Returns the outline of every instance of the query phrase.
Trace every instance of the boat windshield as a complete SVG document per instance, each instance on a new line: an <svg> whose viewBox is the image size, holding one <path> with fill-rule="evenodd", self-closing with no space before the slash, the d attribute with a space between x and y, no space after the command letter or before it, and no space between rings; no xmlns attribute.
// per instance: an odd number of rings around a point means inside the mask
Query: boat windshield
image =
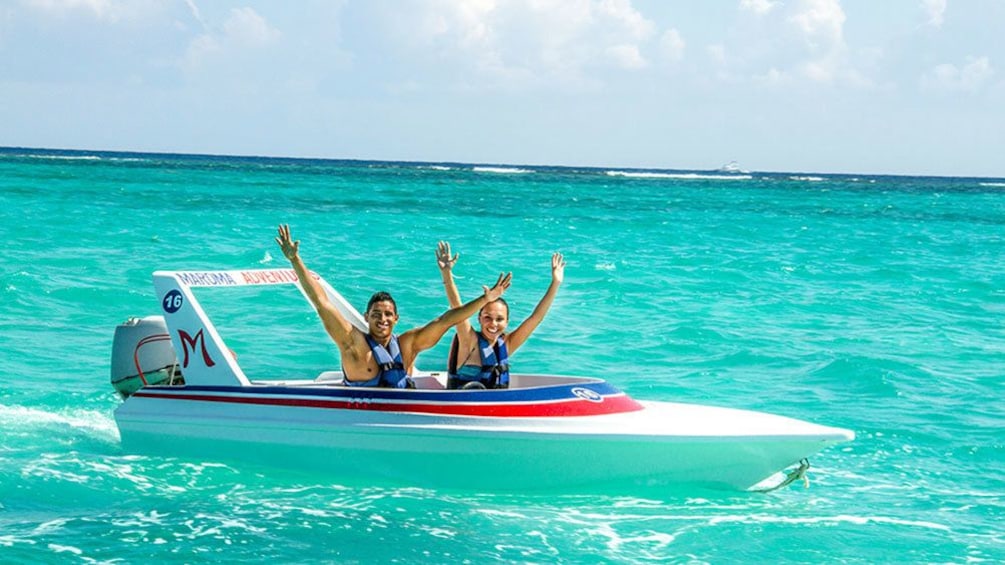
<svg viewBox="0 0 1005 565"><path fill-rule="evenodd" d="M285 381L312 380L323 374L342 370L339 350L325 331L319 317L296 286L291 284L273 284L271 285L191 286L191 290L208 318L216 328L224 343L236 356L237 363L247 378L253 382L280 380ZM417 374L432 371L444 371L453 331L449 331L438 344L419 355ZM397 331L404 331L412 327L402 324Z"/></svg>
<svg viewBox="0 0 1005 565"><path fill-rule="evenodd" d="M341 363L338 349L327 335L316 313L308 306L298 288L293 285L273 285L269 286L240 286L201 288L191 289L227 346L236 356L238 364L250 380L265 379L312 379L320 372L339 368Z"/></svg>

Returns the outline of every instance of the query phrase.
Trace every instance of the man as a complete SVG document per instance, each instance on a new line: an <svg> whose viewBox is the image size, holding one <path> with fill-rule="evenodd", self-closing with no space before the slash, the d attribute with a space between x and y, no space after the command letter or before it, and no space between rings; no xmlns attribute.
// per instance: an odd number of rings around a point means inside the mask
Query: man
<svg viewBox="0 0 1005 565"><path fill-rule="evenodd" d="M279 225L276 241L295 271L307 296L316 309L326 330L340 350L345 384L349 386L376 386L405 388L411 385L404 368L413 366L418 353L434 346L451 327L475 314L485 305L500 298L511 283L511 274L501 274L493 288L483 287L484 295L461 306L451 309L422 327L409 330L397 337L392 331L399 318L395 302L387 292L378 292L371 297L364 315L369 331L364 333L351 324L331 302L319 283L311 276L299 254L299 242L292 239L288 224Z"/></svg>

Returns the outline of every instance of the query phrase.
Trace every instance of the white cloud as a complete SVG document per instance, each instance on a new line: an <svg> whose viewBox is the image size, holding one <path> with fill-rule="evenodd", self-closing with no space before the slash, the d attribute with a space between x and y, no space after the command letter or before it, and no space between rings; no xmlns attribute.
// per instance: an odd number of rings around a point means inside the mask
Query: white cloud
<svg viewBox="0 0 1005 565"><path fill-rule="evenodd" d="M649 66L644 49L655 34L656 25L633 7L629 0L515 0L504 2L489 0L468 0L464 1L426 0L407 5L408 10L399 10L396 16L400 20L398 37L420 48L409 50L409 54L419 57L429 55L437 58L437 62L449 61L453 68L471 68L480 73L500 79L582 81L588 68L612 65L625 70L639 70Z"/></svg>
<svg viewBox="0 0 1005 565"><path fill-rule="evenodd" d="M635 70L645 68L647 63L640 53L637 45L625 44L612 46L607 48L606 52L611 60L620 68L628 70Z"/></svg>
<svg viewBox="0 0 1005 565"><path fill-rule="evenodd" d="M725 65L727 61L726 58L726 49L724 45L720 44L714 44L706 47L706 51L712 61L718 65Z"/></svg>
<svg viewBox="0 0 1005 565"><path fill-rule="evenodd" d="M844 40L843 29L846 17L838 0L801 0L787 20L792 25L807 50L807 57L798 67L804 77L819 83L833 83L840 82L857 86L864 86L870 83L849 63L847 47Z"/></svg>
<svg viewBox="0 0 1005 565"><path fill-rule="evenodd" d="M193 18L199 23L203 30L208 30L208 27L202 17L199 9L195 4L194 0L184 0L191 13Z"/></svg>
<svg viewBox="0 0 1005 565"><path fill-rule="evenodd" d="M471 0L466 2L452 3L436 2L421 21L424 25L424 32L434 36L444 36L453 35L459 45L467 47L477 47L491 42L493 38L490 22L492 14L497 8L495 0Z"/></svg>
<svg viewBox="0 0 1005 565"><path fill-rule="evenodd" d="M230 15L223 25L224 37L228 40L243 46L258 46L267 45L281 38L281 33L270 25L266 20L251 8L232 8Z"/></svg>
<svg viewBox="0 0 1005 565"><path fill-rule="evenodd" d="M712 63L718 67L714 74L719 79L734 82L750 82L764 86L785 84L814 83L839 87L874 88L876 83L857 67L864 61L866 65L877 58L874 50L862 47L852 52L845 40L846 15L839 0L791 0L784 2L765 0L742 0L739 5L740 11L755 14L757 19L744 18L739 21L740 26L730 39L722 43L714 43L706 50Z"/></svg>
<svg viewBox="0 0 1005 565"><path fill-rule="evenodd" d="M739 8L743 11L753 12L755 15L762 16L768 14L777 7L781 5L781 2L769 0L740 0Z"/></svg>
<svg viewBox="0 0 1005 565"><path fill-rule="evenodd" d="M30 7L52 14L65 14L72 11L81 10L91 13L100 18L111 15L113 11L113 5L112 0L25 0L25 3Z"/></svg>
<svg viewBox="0 0 1005 565"><path fill-rule="evenodd" d="M118 22L124 20L134 20L151 17L161 12L164 8L163 3L156 0L22 0L22 5L53 18L69 18L83 14L105 22Z"/></svg>
<svg viewBox="0 0 1005 565"><path fill-rule="evenodd" d="M759 84L775 86L789 84L792 80L791 76L787 73L776 68L773 67L765 73L754 77L754 82Z"/></svg>
<svg viewBox="0 0 1005 565"><path fill-rule="evenodd" d="M843 34L843 27L846 17L838 0L803 0L799 5L795 14L789 17L789 21L797 28L811 49L825 51L844 47Z"/></svg>
<svg viewBox="0 0 1005 565"><path fill-rule="evenodd" d="M966 64L961 67L950 64L941 64L934 67L922 76L921 81L922 87L931 90L947 92L975 92L979 90L990 81L994 74L989 58L985 57L968 57Z"/></svg>
<svg viewBox="0 0 1005 565"><path fill-rule="evenodd" d="M189 71L213 67L228 60L243 58L247 52L255 51L268 46L280 40L282 34L270 25L265 19L251 8L233 8L223 23L219 32L208 31L192 40L189 46L182 66Z"/></svg>
<svg viewBox="0 0 1005 565"><path fill-rule="evenodd" d="M664 57L668 60L673 61L678 61L683 58L686 44L677 29L669 29L660 37L660 47Z"/></svg>
<svg viewBox="0 0 1005 565"><path fill-rule="evenodd" d="M630 0L599 0L595 8L599 21L616 23L634 40L645 40L653 34L655 25L632 7Z"/></svg>
<svg viewBox="0 0 1005 565"><path fill-rule="evenodd" d="M941 27L944 20L944 16L947 6L947 0L922 0L921 5L926 17L926 23L931 26L936 28Z"/></svg>
<svg viewBox="0 0 1005 565"><path fill-rule="evenodd" d="M804 76L815 82L820 82L824 83L833 81L836 76L836 71L837 63L832 59L822 58L808 61L800 67Z"/></svg>

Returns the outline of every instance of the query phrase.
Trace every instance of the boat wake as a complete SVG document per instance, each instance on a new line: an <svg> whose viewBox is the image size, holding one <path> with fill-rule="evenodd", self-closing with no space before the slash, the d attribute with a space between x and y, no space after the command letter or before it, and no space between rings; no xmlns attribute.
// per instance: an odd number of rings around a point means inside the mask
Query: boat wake
<svg viewBox="0 0 1005 565"><path fill-rule="evenodd" d="M110 443L116 443L120 441L118 429L113 419L107 413L95 410L79 409L72 409L54 412L32 407L0 405L0 426L13 437L25 435L39 437L39 429L52 430L66 435L67 431L78 431L91 438Z"/></svg>

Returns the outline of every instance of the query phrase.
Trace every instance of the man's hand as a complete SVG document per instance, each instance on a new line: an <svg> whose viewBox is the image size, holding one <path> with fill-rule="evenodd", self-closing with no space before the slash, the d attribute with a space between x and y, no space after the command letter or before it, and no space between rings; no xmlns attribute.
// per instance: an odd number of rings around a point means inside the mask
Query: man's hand
<svg viewBox="0 0 1005 565"><path fill-rule="evenodd" d="M293 241L291 237L290 230L288 224L281 224L278 228L278 236L274 239L280 247L284 256L291 261L298 257L299 241Z"/></svg>
<svg viewBox="0 0 1005 565"><path fill-rule="evenodd" d="M506 289L511 285L512 273L501 273L495 285L491 288L483 286L484 295L488 302L493 302L502 296Z"/></svg>
<svg viewBox="0 0 1005 565"><path fill-rule="evenodd" d="M438 267L442 271L450 271L457 260L460 254L455 254L451 257L451 250L449 242L443 241L439 241L436 253Z"/></svg>

